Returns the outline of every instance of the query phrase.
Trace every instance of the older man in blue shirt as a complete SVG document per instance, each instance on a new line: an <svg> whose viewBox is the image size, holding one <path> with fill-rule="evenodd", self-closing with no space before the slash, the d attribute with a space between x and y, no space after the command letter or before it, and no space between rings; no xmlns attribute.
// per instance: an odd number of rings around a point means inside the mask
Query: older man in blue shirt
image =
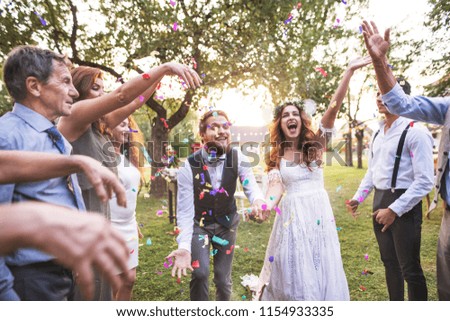
<svg viewBox="0 0 450 321"><path fill-rule="evenodd" d="M38 151L59 154L70 154L71 146L58 132L54 123L58 117L70 114L71 106L78 93L72 83L72 79L64 56L32 46L20 46L11 51L3 67L5 84L15 103L12 111L0 118L0 150L15 150ZM73 287L72 273L54 262L53 257L34 249L20 249L12 255L0 259L0 299L7 300L64 300L70 297ZM68 176L30 183L0 185L0 203L18 202L32 200L45 202L80 210L85 210L76 175L72 174Z"/></svg>
<svg viewBox="0 0 450 321"><path fill-rule="evenodd" d="M437 259L437 283L439 300L450 301L450 179L449 162L450 140L450 115L449 111L450 103L450 97L440 97L432 98L420 96L412 97L404 93L401 89L387 64L387 52L390 46L390 29L385 30L384 38L381 36L375 23L364 21L362 26L365 43L373 62L380 90L383 95L382 98L388 109L392 113L418 120L432 123L444 125L439 150L435 198L429 210L435 209L439 193L446 203L446 209L443 216L438 240ZM384 225L384 221L379 223Z"/></svg>

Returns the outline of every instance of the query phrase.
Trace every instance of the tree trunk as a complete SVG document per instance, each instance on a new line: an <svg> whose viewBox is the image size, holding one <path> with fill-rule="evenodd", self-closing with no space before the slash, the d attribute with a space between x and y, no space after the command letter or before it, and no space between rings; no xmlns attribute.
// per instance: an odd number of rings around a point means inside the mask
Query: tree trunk
<svg viewBox="0 0 450 321"><path fill-rule="evenodd" d="M357 154L358 164L357 168L359 169L361 169L363 168L362 163L362 157L363 145L364 129L360 129L356 130L355 136L357 139Z"/></svg>
<svg viewBox="0 0 450 321"><path fill-rule="evenodd" d="M159 118L153 119L153 125L151 131L151 139L147 147L149 152L152 159L152 166L151 175L156 178L151 182L150 194L158 197L162 197L166 191L166 181L158 174L158 170L165 168L162 160L163 155L165 155L165 147L167 147L168 141L168 130L164 126L163 122Z"/></svg>
<svg viewBox="0 0 450 321"><path fill-rule="evenodd" d="M346 148L345 161L347 166L352 167L353 167L352 148L352 130L350 126L347 134L346 135Z"/></svg>

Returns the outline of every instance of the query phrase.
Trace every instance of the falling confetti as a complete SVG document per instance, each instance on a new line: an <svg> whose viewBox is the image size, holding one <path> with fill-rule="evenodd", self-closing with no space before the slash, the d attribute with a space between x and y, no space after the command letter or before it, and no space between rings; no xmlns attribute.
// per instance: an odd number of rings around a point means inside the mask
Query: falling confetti
<svg viewBox="0 0 450 321"><path fill-rule="evenodd" d="M281 215L281 210L276 206L273 208L278 215Z"/></svg>
<svg viewBox="0 0 450 321"><path fill-rule="evenodd" d="M143 73L142 76L142 78L146 80L150 79L150 75L147 73Z"/></svg>
<svg viewBox="0 0 450 321"><path fill-rule="evenodd" d="M340 21L339 17L338 19L337 17L336 22L333 26L334 29L335 27L335 29L339 27Z"/></svg>
<svg viewBox="0 0 450 321"><path fill-rule="evenodd" d="M178 23L176 22L175 21L172 27L173 30L176 31L177 31L178 27Z"/></svg>
<svg viewBox="0 0 450 321"><path fill-rule="evenodd" d="M158 210L156 213L156 215L160 217L161 216L163 215L163 210Z"/></svg>
<svg viewBox="0 0 450 321"><path fill-rule="evenodd" d="M194 269L198 268L200 267L200 263L199 260L196 260L191 263L193 264L191 264Z"/></svg>
<svg viewBox="0 0 450 321"><path fill-rule="evenodd" d="M270 200L274 200L274 197L272 196L269 197Z"/></svg>
<svg viewBox="0 0 450 321"><path fill-rule="evenodd" d="M166 268L167 269L173 265L173 261L171 257L169 257L169 259L168 257L164 263L164 268Z"/></svg>
<svg viewBox="0 0 450 321"><path fill-rule="evenodd" d="M46 20L42 18L42 16L36 11L34 11L34 14L38 16L40 21L43 26L46 26L47 24Z"/></svg>
<svg viewBox="0 0 450 321"><path fill-rule="evenodd" d="M317 225L320 225L320 220L318 218L317 223Z"/></svg>
<svg viewBox="0 0 450 321"><path fill-rule="evenodd" d="M274 261L274 257L272 256L269 257L269 262L273 263L272 262Z"/></svg>
<svg viewBox="0 0 450 321"><path fill-rule="evenodd" d="M366 287L365 287L361 285L359 287L360 292L361 291L366 291L367 290Z"/></svg>
<svg viewBox="0 0 450 321"><path fill-rule="evenodd" d="M338 186L337 185L336 192L338 192L342 189L342 185L338 185L340 186Z"/></svg>
<svg viewBox="0 0 450 321"><path fill-rule="evenodd" d="M222 239L219 237L215 235L214 235L212 239L212 243L213 242L220 245L225 246L229 244L229 241L227 240Z"/></svg>
<svg viewBox="0 0 450 321"><path fill-rule="evenodd" d="M344 0L342 0L342 3L346 5L347 5L347 2Z"/></svg>
<svg viewBox="0 0 450 321"><path fill-rule="evenodd" d="M200 184L203 185L205 184L205 180L204 173L200 173L201 180Z"/></svg>
<svg viewBox="0 0 450 321"><path fill-rule="evenodd" d="M389 64L386 65L391 69L394 69L393 65Z"/></svg>
<svg viewBox="0 0 450 321"><path fill-rule="evenodd" d="M248 298L244 295L243 294L241 298L243 299L241 300L246 300Z"/></svg>
<svg viewBox="0 0 450 321"><path fill-rule="evenodd" d="M323 68L319 67L316 67L315 70L320 72L324 77L327 77L327 73L326 72Z"/></svg>
<svg viewBox="0 0 450 321"><path fill-rule="evenodd" d="M152 245L152 242L150 238L147 238L146 243L147 247L148 246Z"/></svg>
<svg viewBox="0 0 450 321"><path fill-rule="evenodd" d="M170 0L170 5L175 6L176 5L176 1Z"/></svg>
<svg viewBox="0 0 450 321"><path fill-rule="evenodd" d="M132 249L130 252L130 254L133 254L135 250L136 249Z"/></svg>
<svg viewBox="0 0 450 321"><path fill-rule="evenodd" d="M210 253L211 255L212 256L213 256L217 254L218 250L219 249L213 249L213 251L212 249Z"/></svg>
<svg viewBox="0 0 450 321"><path fill-rule="evenodd" d="M359 33L362 34L363 30L362 26L359 26Z"/></svg>
<svg viewBox="0 0 450 321"><path fill-rule="evenodd" d="M161 122L162 121L165 128L168 129L169 127L165 118L160 118Z"/></svg>
<svg viewBox="0 0 450 321"><path fill-rule="evenodd" d="M413 158L414 156L413 151L410 151L410 157Z"/></svg>
<svg viewBox="0 0 450 321"><path fill-rule="evenodd" d="M140 102L144 102L145 98L144 96L140 95L139 98Z"/></svg>
<svg viewBox="0 0 450 321"><path fill-rule="evenodd" d="M261 208L263 211L267 210L267 204L263 204L262 203Z"/></svg>
<svg viewBox="0 0 450 321"><path fill-rule="evenodd" d="M218 115L217 111L216 111L212 113L213 117L218 117Z"/></svg>
<svg viewBox="0 0 450 321"><path fill-rule="evenodd" d="M337 231L341 231L342 229L342 227L337 227L336 229Z"/></svg>
<svg viewBox="0 0 450 321"><path fill-rule="evenodd" d="M197 63L194 57L192 57L191 60L193 64L193 69L197 69Z"/></svg>
<svg viewBox="0 0 450 321"><path fill-rule="evenodd" d="M226 254L229 255L231 254L234 248L234 245L231 245L229 250L226 250Z"/></svg>
<svg viewBox="0 0 450 321"><path fill-rule="evenodd" d="M369 256L366 252L366 254L364 254L364 258L367 262L369 260Z"/></svg>
<svg viewBox="0 0 450 321"><path fill-rule="evenodd" d="M244 186L248 185L249 181L250 180L246 179L242 182L243 187Z"/></svg>
<svg viewBox="0 0 450 321"><path fill-rule="evenodd" d="M248 252L249 251L248 247L244 247L243 251L244 249L244 252Z"/></svg>

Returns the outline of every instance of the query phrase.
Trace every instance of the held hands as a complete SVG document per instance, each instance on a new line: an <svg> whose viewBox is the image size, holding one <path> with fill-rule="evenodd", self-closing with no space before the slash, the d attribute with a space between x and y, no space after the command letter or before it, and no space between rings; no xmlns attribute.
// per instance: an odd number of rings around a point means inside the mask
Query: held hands
<svg viewBox="0 0 450 321"><path fill-rule="evenodd" d="M359 202L356 200L349 200L351 201L346 201L346 207L348 212L356 219L358 215L356 212L357 208L358 210Z"/></svg>
<svg viewBox="0 0 450 321"><path fill-rule="evenodd" d="M171 63L167 63L168 66L172 75L177 75L183 79L188 87L194 89L201 86L202 81L200 77L195 70L185 65L173 62L169 62Z"/></svg>
<svg viewBox="0 0 450 321"><path fill-rule="evenodd" d="M362 27L363 29L363 34L366 47L369 53L373 60L385 60L387 52L390 46L390 30L389 28L385 30L384 38L380 35L377 27L375 23L371 20L370 25L367 21L363 21Z"/></svg>
<svg viewBox="0 0 450 321"><path fill-rule="evenodd" d="M387 209L380 209L374 212L372 215L377 223L384 225L384 226L381 231L381 232L385 232L389 227L395 220L397 216L396 213L389 208L385 208Z"/></svg>
<svg viewBox="0 0 450 321"><path fill-rule="evenodd" d="M165 259L174 258L174 264L172 270L172 277L175 277L176 273L178 278L181 278L181 275L186 276L187 276L187 269L188 269L193 272L193 268L191 264L191 260L192 260L190 252L184 249L177 249L179 250L172 251Z"/></svg>
<svg viewBox="0 0 450 321"><path fill-rule="evenodd" d="M258 199L253 202L252 207L252 211L250 215L250 219L254 220L259 223L261 223L267 220L270 216L270 210L264 200L263 200Z"/></svg>

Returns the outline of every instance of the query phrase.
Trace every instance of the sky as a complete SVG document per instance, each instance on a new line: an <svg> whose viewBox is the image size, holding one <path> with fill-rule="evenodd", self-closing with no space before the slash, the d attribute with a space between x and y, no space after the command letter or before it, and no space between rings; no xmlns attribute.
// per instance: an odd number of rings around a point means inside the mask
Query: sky
<svg viewBox="0 0 450 321"><path fill-rule="evenodd" d="M352 21L347 21L343 17L343 26L357 30L362 19L372 20L376 22L379 28L380 32L388 28L405 30L409 29L411 37L415 37L419 38L432 36L422 26L429 8L428 4L426 0L371 0L366 12L361 12L361 16L356 18ZM230 116L235 125L256 126L261 126L268 123L271 117L271 112L270 108L261 108L261 98L254 101L249 97L245 97L236 90L229 90L224 95L222 99L215 104L219 108L224 108ZM411 84L413 88L412 94L421 94L422 87L438 79L442 75L437 75L427 78L419 75L421 71L427 63L426 57L419 57L422 59L417 61L411 69L405 75ZM374 117L374 112L376 115L375 92L367 94L362 100L363 106L368 106L358 114L359 118L363 120ZM362 78L363 74L359 76L355 73L353 80L350 84L351 89ZM338 128L344 121L337 121ZM352 0L348 0L346 5L351 5ZM343 7L342 15L345 15L345 7Z"/></svg>

